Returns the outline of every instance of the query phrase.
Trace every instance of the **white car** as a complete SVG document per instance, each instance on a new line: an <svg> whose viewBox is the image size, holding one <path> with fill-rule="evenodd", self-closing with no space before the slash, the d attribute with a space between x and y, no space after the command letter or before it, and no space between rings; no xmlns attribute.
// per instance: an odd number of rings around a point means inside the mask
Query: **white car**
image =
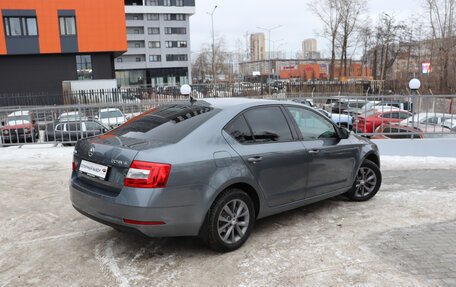
<svg viewBox="0 0 456 287"><path fill-rule="evenodd" d="M456 131L456 116L455 118L448 120L444 121L441 125L441 126L449 128L455 131Z"/></svg>
<svg viewBox="0 0 456 287"><path fill-rule="evenodd" d="M87 119L78 112L76 111L74 112L65 112L60 115L58 119L60 122L73 121L81 121Z"/></svg>
<svg viewBox="0 0 456 287"><path fill-rule="evenodd" d="M439 113L434 113L430 112L428 113L424 112L426 113L420 113L408 118L408 119L401 121L401 125L411 125L413 120L417 123L425 124L440 125L445 125L443 124L445 121L447 127L452 128L451 125L451 121L455 126L456 122L456 115Z"/></svg>
<svg viewBox="0 0 456 287"><path fill-rule="evenodd" d="M123 124L127 121L126 117L119 109L115 108L106 108L108 109L103 109L99 110L98 119L103 124L112 128L119 126Z"/></svg>

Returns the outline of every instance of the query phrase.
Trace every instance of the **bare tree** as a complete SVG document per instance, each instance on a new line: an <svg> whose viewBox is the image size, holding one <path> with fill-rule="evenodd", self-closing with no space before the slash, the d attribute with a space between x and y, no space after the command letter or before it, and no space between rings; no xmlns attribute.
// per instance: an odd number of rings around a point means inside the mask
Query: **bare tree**
<svg viewBox="0 0 456 287"><path fill-rule="evenodd" d="M330 75L330 80L334 80L335 63L336 55L336 42L339 29L341 24L342 18L341 12L342 10L340 6L340 0L313 0L309 5L309 7L318 18L323 22L324 26L323 31L323 35L330 40L331 44L331 52Z"/></svg>
<svg viewBox="0 0 456 287"><path fill-rule="evenodd" d="M197 56L192 65L192 70L194 75L198 76L198 78L204 81L208 75L212 75L212 58L215 54L214 67L216 76L221 74L228 75L232 75L232 53L227 52L225 46L225 42L223 38L218 38L215 42L214 49L214 53L212 53L212 48L209 44L205 44L203 48L199 51Z"/></svg>
<svg viewBox="0 0 456 287"><path fill-rule="evenodd" d="M367 4L366 0L337 0L339 1L341 21L340 26L339 33L339 38L341 50L340 68L340 76L347 76L347 61L348 59L347 54L351 37L358 31L356 31L359 27L359 23L362 16L366 11Z"/></svg>
<svg viewBox="0 0 456 287"><path fill-rule="evenodd" d="M434 44L438 51L438 59L440 72L439 77L439 84L441 92L448 92L450 88L448 80L450 54L452 49L454 49L455 11L455 0L425 0L426 8L429 15L429 18Z"/></svg>
<svg viewBox="0 0 456 287"><path fill-rule="evenodd" d="M402 44L404 35L405 25L396 23L396 21L394 17L384 13L380 17L376 29L376 33L377 45L376 49L380 49L381 51L380 60L381 58L380 69L380 84L379 94L383 89L383 82L386 78L389 69L392 67L396 60L398 55L403 48Z"/></svg>

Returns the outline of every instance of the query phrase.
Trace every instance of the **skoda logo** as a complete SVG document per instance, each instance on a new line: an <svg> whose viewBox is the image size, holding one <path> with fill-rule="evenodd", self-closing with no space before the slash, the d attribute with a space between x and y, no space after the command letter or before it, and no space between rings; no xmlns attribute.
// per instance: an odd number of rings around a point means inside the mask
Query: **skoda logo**
<svg viewBox="0 0 456 287"><path fill-rule="evenodd" d="M88 156L91 157L94 155L95 149L94 147L91 147L88 152Z"/></svg>

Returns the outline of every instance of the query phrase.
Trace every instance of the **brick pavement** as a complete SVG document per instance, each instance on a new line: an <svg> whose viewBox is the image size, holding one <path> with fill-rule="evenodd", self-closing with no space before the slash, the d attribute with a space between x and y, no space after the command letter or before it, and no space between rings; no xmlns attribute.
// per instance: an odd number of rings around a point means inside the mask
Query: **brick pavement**
<svg viewBox="0 0 456 287"><path fill-rule="evenodd" d="M399 270L422 278L438 286L447 286L451 287L456 286L456 220L443 222L432 224L413 226L405 228L393 229L386 232L369 236L370 245L373 251L383 260L387 261L396 266Z"/></svg>

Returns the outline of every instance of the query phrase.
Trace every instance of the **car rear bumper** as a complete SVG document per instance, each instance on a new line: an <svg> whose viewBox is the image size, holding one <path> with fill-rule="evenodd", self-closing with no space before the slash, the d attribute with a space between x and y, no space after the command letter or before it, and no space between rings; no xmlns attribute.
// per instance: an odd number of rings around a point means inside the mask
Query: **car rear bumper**
<svg viewBox="0 0 456 287"><path fill-rule="evenodd" d="M70 184L70 198L74 208L82 214L92 219L115 228L130 231L138 231L150 237L196 236L197 235L205 217L206 210L200 205L164 206L163 196L159 195L165 191L161 189L153 190L136 191L132 190L124 191L117 195L109 196L103 195L90 190L75 177L72 177ZM124 220L144 222L162 222L165 224L159 225L148 225L125 223Z"/></svg>

